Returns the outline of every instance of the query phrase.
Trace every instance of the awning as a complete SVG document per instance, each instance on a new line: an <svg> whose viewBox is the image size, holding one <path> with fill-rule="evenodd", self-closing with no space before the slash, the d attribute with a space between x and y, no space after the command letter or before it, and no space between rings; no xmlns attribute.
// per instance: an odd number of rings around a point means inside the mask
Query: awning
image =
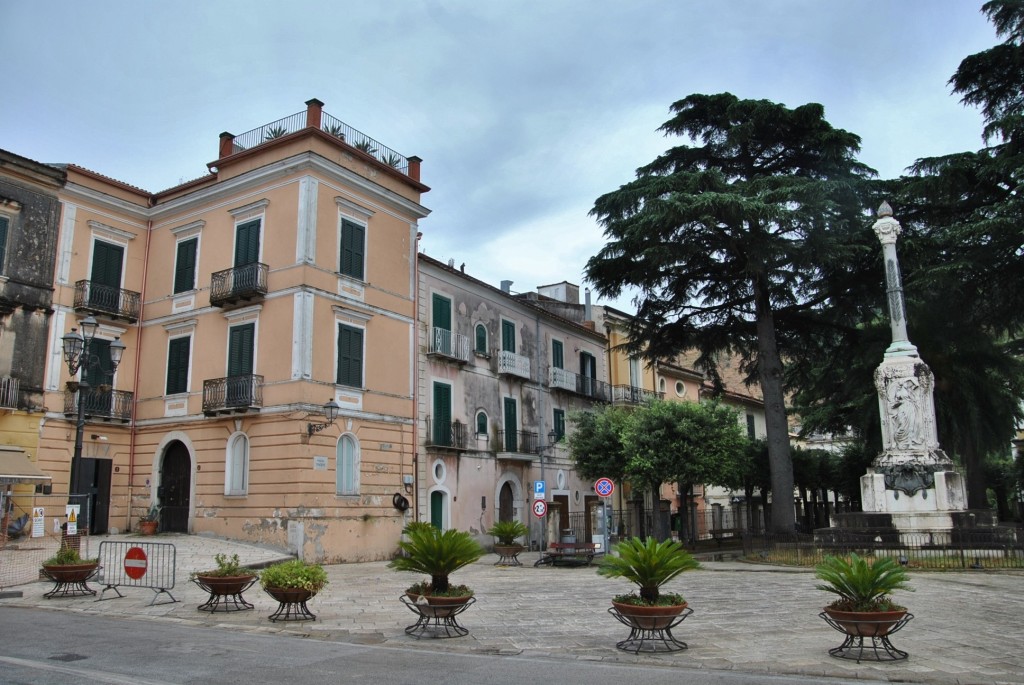
<svg viewBox="0 0 1024 685"><path fill-rule="evenodd" d="M44 473L30 460L24 449L15 446L5 445L0 445L0 484L35 483L47 483L51 482L51 476Z"/></svg>

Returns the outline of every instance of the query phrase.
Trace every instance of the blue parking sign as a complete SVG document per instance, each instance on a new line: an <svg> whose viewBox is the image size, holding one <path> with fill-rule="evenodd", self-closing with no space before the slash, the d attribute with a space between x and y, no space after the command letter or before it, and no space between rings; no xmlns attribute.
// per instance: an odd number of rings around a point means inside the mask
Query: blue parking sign
<svg viewBox="0 0 1024 685"><path fill-rule="evenodd" d="M539 480L534 482L534 500L546 500L546 484L544 480Z"/></svg>

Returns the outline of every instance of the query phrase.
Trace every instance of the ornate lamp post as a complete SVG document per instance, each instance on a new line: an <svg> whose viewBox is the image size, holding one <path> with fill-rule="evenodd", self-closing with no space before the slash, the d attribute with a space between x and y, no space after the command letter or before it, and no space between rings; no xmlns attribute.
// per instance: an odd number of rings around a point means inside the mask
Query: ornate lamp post
<svg viewBox="0 0 1024 685"><path fill-rule="evenodd" d="M327 420L325 423L307 423L307 437L311 437L316 432L320 432L334 423L340 411L340 406L331 398L323 407L324 415Z"/></svg>
<svg viewBox="0 0 1024 685"><path fill-rule="evenodd" d="M81 335L74 328L62 338L64 358L71 376L76 375L81 368L83 372L79 384L77 399L77 416L75 444L71 464L69 486L69 503L73 503L72 497L79 486L78 480L80 470L85 422L85 396L90 386L87 379L87 370L100 366L101 360L90 349L99 325L94 317L89 316L80 323ZM111 374L115 371L127 347L118 338L109 346L111 365Z"/></svg>

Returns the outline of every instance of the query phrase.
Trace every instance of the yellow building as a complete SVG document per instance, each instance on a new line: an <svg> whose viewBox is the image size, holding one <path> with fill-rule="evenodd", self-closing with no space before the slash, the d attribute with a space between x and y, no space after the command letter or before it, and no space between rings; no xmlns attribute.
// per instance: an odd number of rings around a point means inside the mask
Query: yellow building
<svg viewBox="0 0 1024 685"><path fill-rule="evenodd" d="M350 561L390 558L406 518L398 497L413 472L415 291L418 221L429 213L421 204L420 159L403 156L322 111L323 103L310 99L305 111L238 135L223 133L207 175L155 195L74 165L68 165L56 265L53 324L46 348L46 420L41 433L40 465L55 477L55 490L68 491L78 408L86 413L82 457L72 492L80 497L91 532L126 530L153 503L159 504L161 530L204 533L288 547L313 560ZM62 354L64 336L91 328L89 316L97 323L82 369L72 378ZM119 344L125 347L119 364L113 364Z"/></svg>

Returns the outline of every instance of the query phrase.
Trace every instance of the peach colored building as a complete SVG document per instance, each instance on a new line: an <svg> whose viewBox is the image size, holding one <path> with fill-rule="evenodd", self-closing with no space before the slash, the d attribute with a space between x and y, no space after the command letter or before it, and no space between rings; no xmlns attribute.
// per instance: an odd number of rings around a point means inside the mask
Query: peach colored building
<svg viewBox="0 0 1024 685"><path fill-rule="evenodd" d="M208 175L154 194L70 164L60 198L64 208L57 250L53 321L47 352L46 415L41 432L39 465L54 476L55 492L68 490L79 393L87 413L80 476L72 490L83 495L93 531L129 529L152 502L160 505L161 530L211 534L288 547L310 560L353 561L390 558L406 518L402 497L410 495L414 453L415 281L418 223L429 211L421 205L420 159L403 156L325 113L319 100L309 100L306 110L239 135L223 133ZM62 338L91 315L98 323L90 363L72 380L61 357ZM116 338L126 347L120 364L112 370L110 346ZM337 420L324 418L326 404L337 405ZM84 373L89 389L75 388Z"/></svg>

